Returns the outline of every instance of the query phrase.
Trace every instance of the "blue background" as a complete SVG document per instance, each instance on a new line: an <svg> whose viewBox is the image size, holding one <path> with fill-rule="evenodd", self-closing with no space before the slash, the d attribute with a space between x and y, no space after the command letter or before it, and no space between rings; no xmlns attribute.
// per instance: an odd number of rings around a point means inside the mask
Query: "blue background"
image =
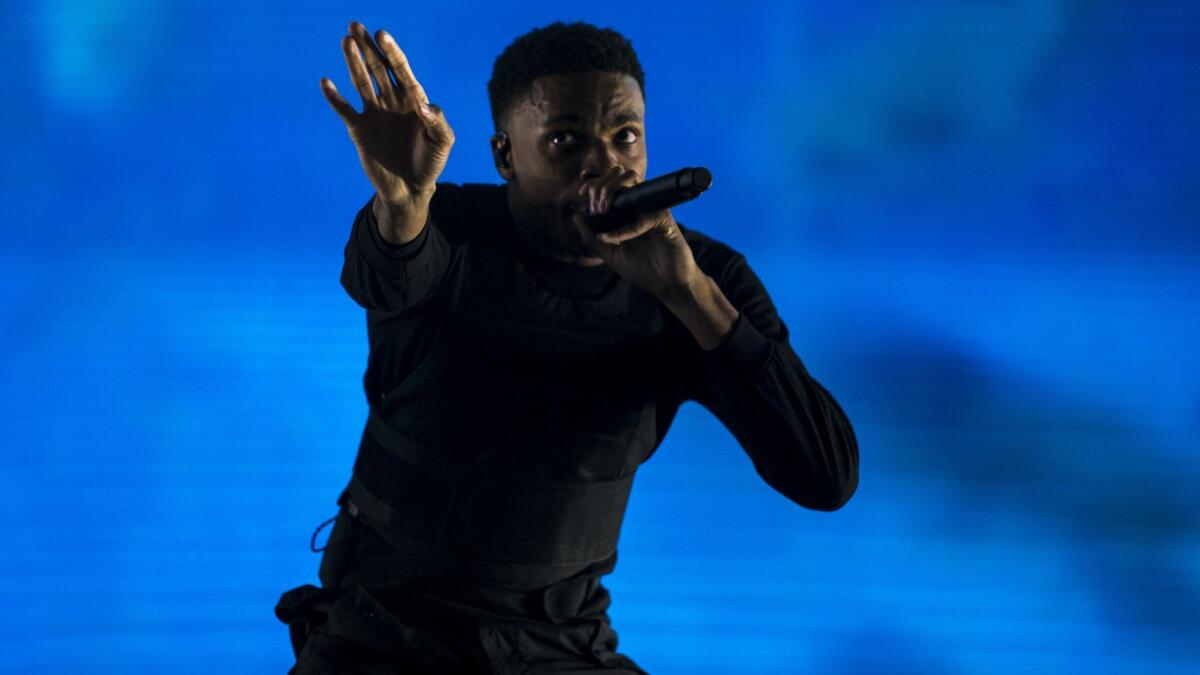
<svg viewBox="0 0 1200 675"><path fill-rule="evenodd" d="M494 183L486 86L494 58L517 35L558 18L615 27L633 40L647 74L649 174L702 163L714 172L714 188L675 217L743 251L773 296L802 360L850 414L861 449L861 483L851 503L833 514L801 509L770 489L723 426L693 402L686 405L665 445L639 473L610 586L620 649L654 673L1184 673L1200 666L1200 7L1196 2L918 1L753 4L609 2L597 10L560 10L561 4L192 3L112 0L4 3L0 12L0 148L0 432L3 436L0 664L6 672L284 672L292 661L285 628L271 613L281 591L317 579L309 540L348 478L366 410L360 379L367 360L364 315L337 283L352 217L372 193L344 127L318 90L325 75L359 108L338 44L352 18L394 34L431 98L444 107L458 138L443 180Z"/></svg>

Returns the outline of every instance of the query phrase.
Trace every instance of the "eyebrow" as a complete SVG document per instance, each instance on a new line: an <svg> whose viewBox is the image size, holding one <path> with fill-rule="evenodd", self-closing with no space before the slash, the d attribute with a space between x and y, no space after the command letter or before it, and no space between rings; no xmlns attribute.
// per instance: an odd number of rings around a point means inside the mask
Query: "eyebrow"
<svg viewBox="0 0 1200 675"><path fill-rule="evenodd" d="M613 119L614 126L632 122L640 122L641 118L637 113L631 110L624 110L614 114ZM571 113L565 113L550 118L543 124L547 126L563 122L575 124L582 124L582 118L578 115Z"/></svg>

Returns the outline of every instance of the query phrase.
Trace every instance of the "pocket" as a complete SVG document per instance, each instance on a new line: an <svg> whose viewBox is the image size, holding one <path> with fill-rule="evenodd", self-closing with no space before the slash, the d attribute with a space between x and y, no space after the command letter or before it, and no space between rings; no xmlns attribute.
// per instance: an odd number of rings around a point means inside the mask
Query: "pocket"
<svg viewBox="0 0 1200 675"><path fill-rule="evenodd" d="M354 585L345 590L330 610L328 619L321 630L347 646L353 642L354 648L366 655L372 654L385 655L387 660L397 665L443 669L447 672L461 672L467 664L459 655L461 651L431 630L406 619L401 619L362 586Z"/></svg>
<svg viewBox="0 0 1200 675"><path fill-rule="evenodd" d="M331 591L307 584L283 593L274 609L275 616L288 626L290 640L294 655L298 658L314 628L322 624L335 596Z"/></svg>

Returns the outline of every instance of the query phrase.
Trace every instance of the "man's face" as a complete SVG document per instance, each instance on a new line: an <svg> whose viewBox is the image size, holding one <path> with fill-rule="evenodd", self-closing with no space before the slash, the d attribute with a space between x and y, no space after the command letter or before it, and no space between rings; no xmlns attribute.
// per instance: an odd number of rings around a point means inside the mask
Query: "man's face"
<svg viewBox="0 0 1200 675"><path fill-rule="evenodd" d="M511 145L510 168L500 173L508 182L510 206L516 220L534 229L563 253L571 255L585 255L585 249L570 220L569 208L582 200L577 191L585 180L605 174L613 166L636 171L640 181L644 179L647 159L644 135L644 100L636 80L628 75L604 72L545 76L535 79L528 96L515 104L504 122Z"/></svg>

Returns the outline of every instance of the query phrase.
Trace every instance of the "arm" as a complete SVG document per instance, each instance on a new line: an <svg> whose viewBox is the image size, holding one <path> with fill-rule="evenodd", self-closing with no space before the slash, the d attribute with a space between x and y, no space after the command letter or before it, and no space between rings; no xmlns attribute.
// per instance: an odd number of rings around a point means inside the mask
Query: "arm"
<svg viewBox="0 0 1200 675"><path fill-rule="evenodd" d="M857 490L859 458L856 439L850 422L831 394L812 377L789 344L787 330L762 284L741 255L733 253L714 278L704 273L686 291L664 303L693 335L699 346L699 361L690 396L712 412L730 431L750 457L759 475L774 489L803 507L830 512L843 506Z"/></svg>
<svg viewBox="0 0 1200 675"><path fill-rule="evenodd" d="M760 476L779 493L809 509L833 511L845 504L858 486L858 448L849 420L828 391L811 377L788 343L788 333L761 283L739 252L696 232L689 236L701 247L694 251L685 230L666 209L632 219L621 228L597 235L578 211L570 219L585 246L617 273L656 298L677 317L699 346L694 365L682 375L694 379L685 396L701 403L718 417L750 456ZM639 183L641 173L616 166L603 176L593 178L579 187L580 195L586 191L595 214L606 212L614 190Z"/></svg>
<svg viewBox="0 0 1200 675"><path fill-rule="evenodd" d="M323 77L320 82L323 95L345 125L366 175L376 190L371 202L358 213L345 254L346 261L341 274L342 285L356 302L368 310L393 311L408 308L427 298L444 273L445 243L432 223L433 197L440 192L436 184L456 138L439 106L430 104L401 49L386 31L378 30L374 41L360 22L350 22L350 35L342 37L341 46L352 80L362 101L363 111L356 111L338 92L333 82Z"/></svg>
<svg viewBox="0 0 1200 675"><path fill-rule="evenodd" d="M398 245L390 243L384 238L376 217L374 205L379 197L373 196L357 215L344 251L344 261L340 281L349 296L358 304L368 310L394 312L414 307L431 297L445 276L450 265L451 249L430 208L424 225L412 240ZM452 191L453 185L438 185L439 192Z"/></svg>

